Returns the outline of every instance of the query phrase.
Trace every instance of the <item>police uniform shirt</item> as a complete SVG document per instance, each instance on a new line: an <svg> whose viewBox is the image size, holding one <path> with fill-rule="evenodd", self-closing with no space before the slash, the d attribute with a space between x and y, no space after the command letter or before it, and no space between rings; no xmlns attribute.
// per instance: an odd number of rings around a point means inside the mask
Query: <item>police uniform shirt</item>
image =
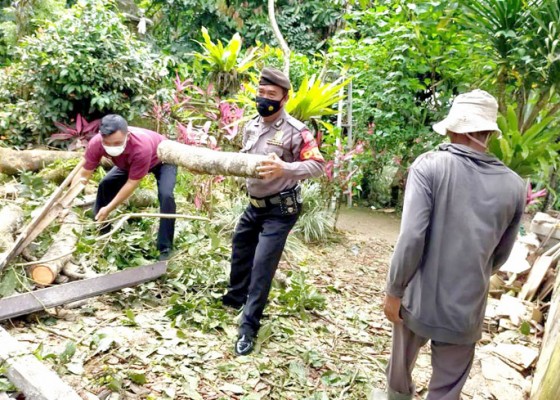
<svg viewBox="0 0 560 400"><path fill-rule="evenodd" d="M247 178L247 188L250 196L258 198L267 197L294 187L300 180L315 177L320 177L324 172L324 160L319 150L316 142L312 134L303 123L282 110L279 117L273 123L265 123L260 116L250 121L244 129L242 152L250 154L268 155L273 153L287 163L283 176L279 178L267 179Z"/></svg>

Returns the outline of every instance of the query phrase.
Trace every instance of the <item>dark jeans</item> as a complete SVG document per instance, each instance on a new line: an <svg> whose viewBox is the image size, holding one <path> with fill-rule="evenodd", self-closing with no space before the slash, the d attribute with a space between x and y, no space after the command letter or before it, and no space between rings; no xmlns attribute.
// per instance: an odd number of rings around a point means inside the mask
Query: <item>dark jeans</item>
<svg viewBox="0 0 560 400"><path fill-rule="evenodd" d="M154 174L157 181L158 191L158 197L161 213L170 214L176 213L176 205L174 197L174 189L176 181L177 170L177 166L169 164L158 164L149 171ZM117 167L113 167L100 183L98 189L96 201L94 207L94 217L102 207L109 204L128 180L128 172ZM174 236L175 219L167 219L161 218L160 223L157 240L157 247L160 252L172 249Z"/></svg>
<svg viewBox="0 0 560 400"><path fill-rule="evenodd" d="M263 208L259 208L249 205L241 217L236 227L232 243L231 275L227 293L224 297L224 303L232 305L244 305L242 318L239 333L244 334L256 335L260 327L260 323L270 290L273 278L279 262L289 233L299 217L299 213L287 216L281 214L280 206L274 206Z"/></svg>

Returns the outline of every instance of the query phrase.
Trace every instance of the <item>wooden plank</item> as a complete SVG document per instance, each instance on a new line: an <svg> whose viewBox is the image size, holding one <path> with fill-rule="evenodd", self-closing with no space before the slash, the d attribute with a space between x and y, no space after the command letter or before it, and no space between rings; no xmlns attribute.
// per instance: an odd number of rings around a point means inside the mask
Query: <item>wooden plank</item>
<svg viewBox="0 0 560 400"><path fill-rule="evenodd" d="M532 300L548 271L551 266L555 260L554 256L542 255L535 263L531 270L528 278L526 282L523 286L520 292L518 297L524 300Z"/></svg>
<svg viewBox="0 0 560 400"><path fill-rule="evenodd" d="M11 259L22 253L21 252L26 247L22 245L27 241L30 235L36 233L35 238L38 234L36 228L60 198L64 198L64 191L71 183L74 177L80 170L85 163L85 159L82 159L74 169L67 177L60 186L56 189L48 200L44 205L39 214L33 218L31 222L29 223L18 237L10 250L3 254L3 256L0 260L0 272L4 269Z"/></svg>
<svg viewBox="0 0 560 400"><path fill-rule="evenodd" d="M70 386L63 382L60 378L54 371L43 364L34 356L29 354L29 351L20 343L11 336L7 331L0 327L0 358L1 363L5 370L5 374L8 378L17 388L23 392L27 399L32 400L81 400L81 398Z"/></svg>
<svg viewBox="0 0 560 400"><path fill-rule="evenodd" d="M126 287L130 287L155 279L163 275L166 271L166 262L163 261L158 263L124 270L118 272L84 280L72 282L5 298L0 300L0 321L80 300L96 296L105 293L119 290Z"/></svg>

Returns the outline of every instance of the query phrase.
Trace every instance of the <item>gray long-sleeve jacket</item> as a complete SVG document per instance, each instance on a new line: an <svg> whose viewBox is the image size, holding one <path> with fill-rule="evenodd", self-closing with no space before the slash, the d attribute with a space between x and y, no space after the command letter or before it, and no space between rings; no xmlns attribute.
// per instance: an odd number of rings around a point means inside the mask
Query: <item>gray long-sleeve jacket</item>
<svg viewBox="0 0 560 400"><path fill-rule="evenodd" d="M283 177L274 179L265 179L247 178L247 184L248 191L251 196L259 198L270 196L294 187L300 180L323 175L324 171L324 160L311 133L302 122L291 116L283 110L277 119L270 123L266 123L259 117L248 122L244 130L242 152L265 155L273 153L287 163L288 169Z"/></svg>
<svg viewBox="0 0 560 400"><path fill-rule="evenodd" d="M454 144L444 144L439 147L439 151L425 153L416 160L410 169L406 187L401 232L392 259L386 289L388 294L402 298L401 314L407 327L417 334L441 342L459 344L470 344L480 339L489 285L489 278L507 259L515 241L525 204L525 185L522 179L493 156L478 152L466 146Z"/></svg>

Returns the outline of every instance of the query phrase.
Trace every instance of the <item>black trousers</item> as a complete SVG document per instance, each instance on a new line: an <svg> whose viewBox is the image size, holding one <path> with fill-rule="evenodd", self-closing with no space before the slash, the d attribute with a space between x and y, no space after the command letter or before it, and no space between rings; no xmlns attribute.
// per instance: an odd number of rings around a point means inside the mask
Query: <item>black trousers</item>
<svg viewBox="0 0 560 400"><path fill-rule="evenodd" d="M224 303L235 305L244 305L242 318L239 331L240 335L247 334L256 335L260 327L260 323L271 287L272 281L278 265L289 233L299 217L299 213L292 215L282 215L279 205L260 208L249 205L241 217L236 227L232 243L231 275L227 294L223 297Z"/></svg>
<svg viewBox="0 0 560 400"><path fill-rule="evenodd" d="M154 174L157 181L158 193L158 197L161 213L170 214L176 213L176 205L174 197L174 189L176 182L177 166L169 164L158 164L149 171ZM117 167L113 167L100 183L98 189L96 201L94 207L94 217L101 208L109 204L128 180L128 172ZM157 240L157 247L160 252L172 249L173 245L175 223L175 219L167 219L161 218L160 223Z"/></svg>

